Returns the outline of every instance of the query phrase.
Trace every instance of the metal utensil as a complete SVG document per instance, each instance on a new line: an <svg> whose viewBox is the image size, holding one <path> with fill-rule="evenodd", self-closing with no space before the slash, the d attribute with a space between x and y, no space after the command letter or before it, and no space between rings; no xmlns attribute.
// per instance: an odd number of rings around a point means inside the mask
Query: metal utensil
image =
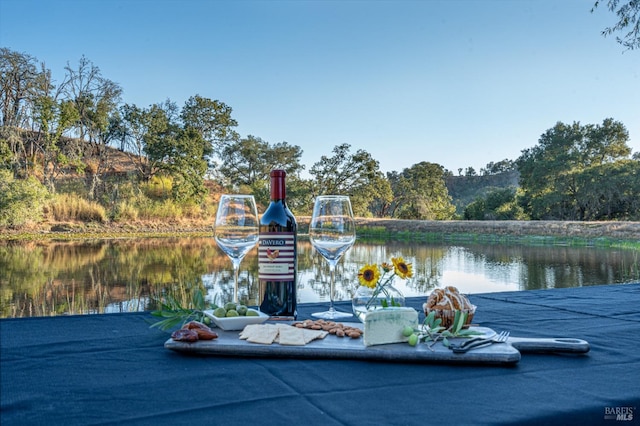
<svg viewBox="0 0 640 426"><path fill-rule="evenodd" d="M509 337L510 333L507 331L503 331L498 334L490 338L475 338L458 345L453 344L448 347L455 353L465 353L470 350L476 348L484 347L496 343L505 343Z"/></svg>

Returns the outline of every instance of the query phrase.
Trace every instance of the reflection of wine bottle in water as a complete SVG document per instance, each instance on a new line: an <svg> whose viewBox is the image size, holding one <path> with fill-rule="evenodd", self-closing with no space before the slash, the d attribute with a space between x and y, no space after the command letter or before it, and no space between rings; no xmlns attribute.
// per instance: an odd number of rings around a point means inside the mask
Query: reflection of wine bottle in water
<svg viewBox="0 0 640 426"><path fill-rule="evenodd" d="M260 220L259 233L259 271L260 293L260 310L273 318L286 320L295 319L297 315L297 296L296 292L297 278L297 224L294 216L286 205L285 170L272 170L271 177L270 204Z"/></svg>

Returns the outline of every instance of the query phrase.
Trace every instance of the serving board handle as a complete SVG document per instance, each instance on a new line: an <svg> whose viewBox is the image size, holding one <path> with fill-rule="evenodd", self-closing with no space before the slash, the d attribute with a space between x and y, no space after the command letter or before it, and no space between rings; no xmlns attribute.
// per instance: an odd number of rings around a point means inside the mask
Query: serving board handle
<svg viewBox="0 0 640 426"><path fill-rule="evenodd" d="M589 343L585 340L573 338L538 338L516 337L510 337L507 342L512 346L522 352L553 353L570 353L581 354L589 352L590 348Z"/></svg>

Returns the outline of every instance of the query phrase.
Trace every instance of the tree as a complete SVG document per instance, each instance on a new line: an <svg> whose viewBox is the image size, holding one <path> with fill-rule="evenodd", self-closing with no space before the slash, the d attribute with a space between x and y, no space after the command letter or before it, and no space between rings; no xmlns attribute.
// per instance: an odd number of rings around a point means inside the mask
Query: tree
<svg viewBox="0 0 640 426"><path fill-rule="evenodd" d="M575 178L577 187L576 204L581 217L585 220L640 220L640 160L620 160L618 161L592 166L577 174Z"/></svg>
<svg viewBox="0 0 640 426"><path fill-rule="evenodd" d="M208 168L207 158L212 152L211 144L204 140L200 132L192 127L183 127L176 121L175 106L172 102L168 101L162 104L157 104L142 113L141 121L147 130L143 137L144 145L143 150L148 160L149 176L159 173L171 176L174 181L172 188L174 200L184 202L201 202L206 194L206 189L204 185L204 177Z"/></svg>
<svg viewBox="0 0 640 426"><path fill-rule="evenodd" d="M180 118L185 129L191 128L198 132L203 140L210 144L212 154L218 154L227 146L234 141L238 139L238 134L232 129L238 125L235 119L231 118L232 108L222 102L195 95L189 98L185 103L180 114Z"/></svg>
<svg viewBox="0 0 640 426"><path fill-rule="evenodd" d="M147 182L159 169L159 158L152 160L148 155L155 148L146 146L155 144L169 128L171 112L176 106L168 100L164 104L155 104L147 108L141 108L132 104L125 104L120 107L117 119L113 119L111 124L115 139L120 142L120 150L126 153L138 174L139 179Z"/></svg>
<svg viewBox="0 0 640 426"><path fill-rule="evenodd" d="M524 210L534 219L585 220L585 211L579 198L584 184L580 177L587 169L613 163L628 158L632 150L627 146L628 132L622 123L609 119L604 120L602 125L589 125L583 126L576 122L570 125L559 122L541 136L536 147L522 151L522 155L516 161L520 175L520 186L523 192L521 200ZM608 177L602 176L603 181Z"/></svg>
<svg viewBox="0 0 640 426"><path fill-rule="evenodd" d="M79 59L78 68L74 69L68 63L66 67L66 80L63 90L66 99L72 102L77 112L77 118L74 127L80 140L86 141L91 145L92 157L96 160L89 171L91 172L91 182L89 192L89 198L96 198L98 186L102 181L102 176L108 169L110 159L108 145L117 135L112 125L110 128L111 117L117 113L117 107L120 101L122 90L118 84L102 76L100 69L84 56Z"/></svg>
<svg viewBox="0 0 640 426"><path fill-rule="evenodd" d="M371 216L370 209L377 200L388 200L390 196L389 186L384 184L385 180L379 169L379 162L373 159L367 151L359 150L351 155L349 143L334 147L332 157L322 156L320 160L311 167L310 173L313 177L312 188L312 197L323 194L350 195L354 214L362 217Z"/></svg>
<svg viewBox="0 0 640 426"><path fill-rule="evenodd" d="M477 198L464 209L464 220L522 220L527 219L523 211L516 201L517 193L516 188L502 188L493 190L488 192L483 196Z"/></svg>
<svg viewBox="0 0 640 426"><path fill-rule="evenodd" d="M508 159L503 160L496 163L492 162L488 163L485 168L481 168L480 174L483 176L500 174L509 172L515 170L515 165L513 161Z"/></svg>
<svg viewBox="0 0 640 426"><path fill-rule="evenodd" d="M39 71L36 59L29 55L12 51L6 48L0 48L0 121L1 129L0 142L4 165L18 173L22 172L27 175L33 162L26 159L33 157L36 149L36 142L32 134L28 134L23 130L32 126L33 114L33 105L36 98L42 95L40 87L44 81L50 81L50 72L42 65Z"/></svg>
<svg viewBox="0 0 640 426"><path fill-rule="evenodd" d="M34 121L39 127L41 134L39 146L42 152L42 159L44 183L51 193L55 192L55 180L62 171L62 168L71 164L80 172L84 170L84 164L82 160L82 152L65 147L62 141L62 134L69 129L78 118L78 114L73 103L65 100L57 102L55 97L44 95L35 100L34 107Z"/></svg>
<svg viewBox="0 0 640 426"><path fill-rule="evenodd" d="M185 202L192 202L199 203L203 201L207 193L204 183L204 176L208 168L207 156L211 155L211 148L203 139L200 133L191 127L184 129L180 129L171 148L167 169L174 178L173 188L172 186L174 200Z"/></svg>
<svg viewBox="0 0 640 426"><path fill-rule="evenodd" d="M155 104L145 111L144 119L147 126L147 131L144 137L144 146L143 150L147 157L148 165L148 175L142 175L145 180L163 171L170 172L164 165L171 161L173 139L175 138L180 127L177 121L177 115L175 112L178 108L176 104L169 100L165 100L163 103Z"/></svg>
<svg viewBox="0 0 640 426"><path fill-rule="evenodd" d="M270 172L274 169L284 169L287 174L287 195L289 207L294 211L305 202L307 196L300 200L299 196L304 196L309 191L301 191L301 185L305 182L298 177L304 167L301 162L302 151L299 146L291 145L286 142L271 144L256 136L249 135L245 138L240 138L224 147L219 155L221 162L219 172L228 185L239 191L251 192L259 204L266 205L269 201Z"/></svg>
<svg viewBox="0 0 640 426"><path fill-rule="evenodd" d="M69 64L65 67L67 81L63 89L66 98L74 103L79 116L75 126L79 138L93 142L100 138L100 134L106 130L109 122L109 116L116 111L122 92L121 86L102 76L100 69L83 55L79 61L77 69L73 69Z"/></svg>
<svg viewBox="0 0 640 426"><path fill-rule="evenodd" d="M434 163L422 162L403 170L402 174L394 174L388 175L393 190L394 198L393 217L404 219L427 220L448 220L454 218L455 207L452 203L445 184L444 176L445 172L442 166Z"/></svg>
<svg viewBox="0 0 640 426"><path fill-rule="evenodd" d="M33 97L34 87L36 83L39 73L35 58L25 53L19 53L6 48L0 48L0 101L1 117L0 124L5 127L26 127L28 103Z"/></svg>
<svg viewBox="0 0 640 426"><path fill-rule="evenodd" d="M294 146L284 142L272 145L258 137L250 135L230 144L223 149L220 155L221 160L220 173L228 180L231 185L236 187L243 186L253 187L257 182L270 182L270 171L277 168L286 170L288 176L299 174L305 167L301 163L302 149L298 146Z"/></svg>
<svg viewBox="0 0 640 426"><path fill-rule="evenodd" d="M629 29L629 31L621 37L616 37L617 42L630 50L640 47L640 1L636 0L631 0L627 2L620 2L620 0L607 0L607 9L616 14L619 20L614 26L605 28L602 32L602 36L608 36L614 33L623 32ZM593 12L599 5L601 1L597 0L591 10Z"/></svg>

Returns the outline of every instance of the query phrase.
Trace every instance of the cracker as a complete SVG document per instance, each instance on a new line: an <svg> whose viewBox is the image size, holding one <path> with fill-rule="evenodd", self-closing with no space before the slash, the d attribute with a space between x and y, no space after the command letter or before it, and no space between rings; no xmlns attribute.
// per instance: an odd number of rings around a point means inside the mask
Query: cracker
<svg viewBox="0 0 640 426"><path fill-rule="evenodd" d="M300 329L304 332L303 333L305 344L312 342L314 340L319 339L323 339L328 334L330 334L326 331L322 330Z"/></svg>
<svg viewBox="0 0 640 426"><path fill-rule="evenodd" d="M277 343L287 346L303 346L314 340L324 338L329 332L321 330L315 330L300 328L285 324L251 324L246 326L239 334L239 338L252 343L267 344Z"/></svg>
<svg viewBox="0 0 640 426"><path fill-rule="evenodd" d="M280 345L295 346L303 346L306 344L303 332L305 330L294 327L288 326L284 326L278 327L279 334L278 338L278 342Z"/></svg>
<svg viewBox="0 0 640 426"><path fill-rule="evenodd" d="M253 343L265 344L267 345L272 344L278 335L278 329L276 326L265 324L261 324L260 327L252 327L248 330L246 326L242 333L245 336L247 341Z"/></svg>
<svg viewBox="0 0 640 426"><path fill-rule="evenodd" d="M239 338L243 340L246 340L251 334L255 329L259 329L263 325L259 324L250 324L245 326L243 330L239 333Z"/></svg>

